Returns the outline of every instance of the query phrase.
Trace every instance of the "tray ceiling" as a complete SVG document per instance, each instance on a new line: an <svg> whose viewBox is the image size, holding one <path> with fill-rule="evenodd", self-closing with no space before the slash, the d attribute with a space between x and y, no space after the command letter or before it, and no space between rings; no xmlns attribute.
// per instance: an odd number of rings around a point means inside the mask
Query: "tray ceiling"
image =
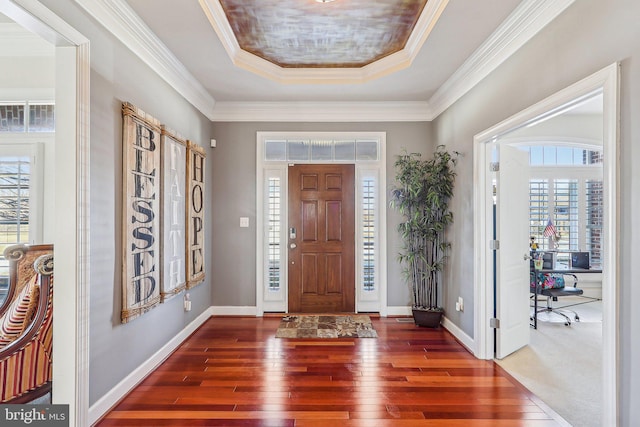
<svg viewBox="0 0 640 427"><path fill-rule="evenodd" d="M383 1L361 0L340 0L331 2L262 0L219 0L230 27L241 49L282 67L289 68L359 68L404 49L423 9L428 0L389 0Z"/></svg>
<svg viewBox="0 0 640 427"><path fill-rule="evenodd" d="M219 0L75 0L82 7L208 117L218 121L250 120L255 121L409 121L432 120L473 87L573 2L575 0L427 0L404 48L358 68L338 67L283 67L241 49ZM282 0L281 9L288 9L292 2L316 4L315 0ZM330 6L357 0L337 0L317 7ZM380 0L372 0L363 7L378 8Z"/></svg>

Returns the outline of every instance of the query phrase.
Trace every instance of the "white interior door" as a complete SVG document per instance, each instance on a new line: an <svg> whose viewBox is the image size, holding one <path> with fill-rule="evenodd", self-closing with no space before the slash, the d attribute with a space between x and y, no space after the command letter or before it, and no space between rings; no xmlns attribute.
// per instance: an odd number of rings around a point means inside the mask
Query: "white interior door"
<svg viewBox="0 0 640 427"><path fill-rule="evenodd" d="M497 174L496 236L500 245L497 251L496 292L496 314L501 326L496 330L496 358L501 359L529 343L530 334L529 307L529 260L524 257L529 254L528 224L529 220L529 157L528 152L499 143L498 148L499 170Z"/></svg>

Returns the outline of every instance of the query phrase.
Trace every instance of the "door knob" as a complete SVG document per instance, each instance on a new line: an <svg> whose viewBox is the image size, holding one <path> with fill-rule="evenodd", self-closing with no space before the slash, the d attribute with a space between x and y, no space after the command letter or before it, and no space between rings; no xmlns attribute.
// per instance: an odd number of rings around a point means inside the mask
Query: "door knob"
<svg viewBox="0 0 640 427"><path fill-rule="evenodd" d="M291 243L290 246L291 249L294 249L298 246L294 243Z"/></svg>

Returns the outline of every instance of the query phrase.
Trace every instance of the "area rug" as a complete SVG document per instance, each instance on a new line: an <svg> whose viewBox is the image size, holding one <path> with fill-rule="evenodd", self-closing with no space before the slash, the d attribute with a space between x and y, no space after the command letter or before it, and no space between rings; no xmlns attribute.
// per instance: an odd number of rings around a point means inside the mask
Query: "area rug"
<svg viewBox="0 0 640 427"><path fill-rule="evenodd" d="M283 317L276 333L276 338L377 338L377 334L371 323L369 316L363 315L293 315Z"/></svg>

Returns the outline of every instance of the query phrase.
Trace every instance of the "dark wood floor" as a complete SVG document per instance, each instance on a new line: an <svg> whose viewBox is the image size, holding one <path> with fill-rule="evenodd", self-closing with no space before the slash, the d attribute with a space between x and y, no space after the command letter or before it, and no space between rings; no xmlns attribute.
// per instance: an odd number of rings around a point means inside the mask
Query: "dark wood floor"
<svg viewBox="0 0 640 427"><path fill-rule="evenodd" d="M251 318L212 317L155 371L105 416L98 426L363 426L371 427L448 426L561 426L538 400L492 361L477 360L446 331L421 328L394 318L371 318L379 338L341 339L283 339L274 337L280 317Z"/></svg>

